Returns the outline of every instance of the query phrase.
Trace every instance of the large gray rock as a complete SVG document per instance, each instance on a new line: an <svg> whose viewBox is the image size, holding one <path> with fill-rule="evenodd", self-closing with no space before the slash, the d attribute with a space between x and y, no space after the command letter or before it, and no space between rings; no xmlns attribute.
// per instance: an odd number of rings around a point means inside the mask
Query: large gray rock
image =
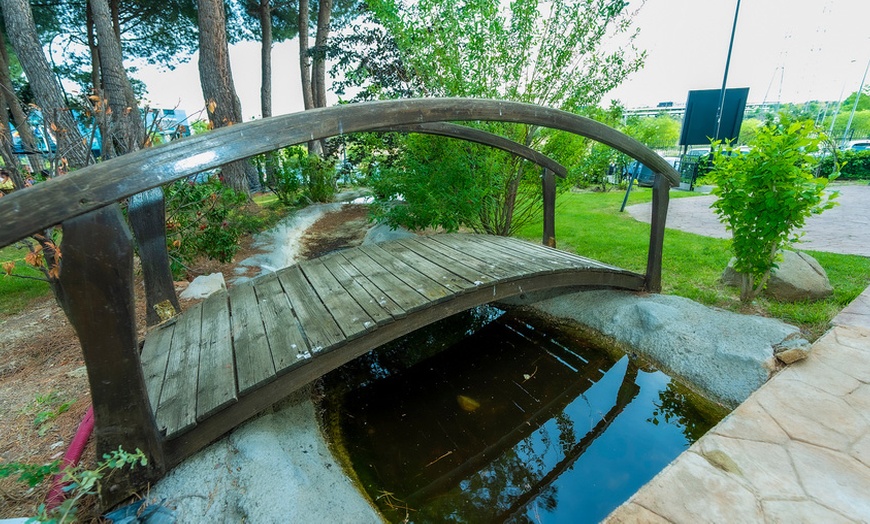
<svg viewBox="0 0 870 524"><path fill-rule="evenodd" d="M774 354L776 349L809 347L809 343L801 337L798 328L773 319L738 314L709 308L682 297L661 295L643 295L614 291L587 291L544 300L531 305L536 309L557 318L579 323L584 331L627 352L639 353L671 375L679 377L708 396L730 406L737 406L766 381L781 366Z"/></svg>
<svg viewBox="0 0 870 524"><path fill-rule="evenodd" d="M832 295L833 290L825 271L815 259L806 253L784 250L779 252L782 258L778 263L778 267L773 271L764 293L777 300L785 302L812 301L822 300ZM727 285L740 286L740 274L733 269L733 265L736 259L732 258L720 279Z"/></svg>

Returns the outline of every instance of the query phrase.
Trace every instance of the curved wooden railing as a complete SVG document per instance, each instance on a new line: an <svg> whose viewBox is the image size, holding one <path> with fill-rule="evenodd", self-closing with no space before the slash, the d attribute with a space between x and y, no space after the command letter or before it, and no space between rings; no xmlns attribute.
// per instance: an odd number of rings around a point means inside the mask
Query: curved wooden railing
<svg viewBox="0 0 870 524"><path fill-rule="evenodd" d="M603 124L570 113L521 103L476 99L423 99L379 102L338 106L248 122L137 152L85 168L11 194L0 200L0 248L56 224L63 224L63 264L60 281L66 303L64 307L81 341L95 410L97 450L99 454L123 444L128 449L140 448L151 458L151 465L105 493L110 497L160 475L165 466L163 436L158 432L142 376L133 297L133 238L116 203L131 196L130 212L144 267L150 304L175 299L166 259L154 254L165 250L161 186L190 175L254 155L305 142L343 134L387 129L442 134L492 144L544 165L545 243L550 243L554 233L555 173L561 166L521 145L442 122L469 121L499 121L530 124L564 130L602 142L649 166L657 174L654 186L653 213L645 283L647 291L660 291L662 247L669 186L679 185L679 175L665 160L635 140Z"/></svg>

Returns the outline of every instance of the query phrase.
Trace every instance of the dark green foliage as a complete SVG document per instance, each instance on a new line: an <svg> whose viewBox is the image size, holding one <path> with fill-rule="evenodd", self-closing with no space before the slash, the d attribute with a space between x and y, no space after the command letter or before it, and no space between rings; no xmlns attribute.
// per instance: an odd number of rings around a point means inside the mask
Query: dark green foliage
<svg viewBox="0 0 870 524"><path fill-rule="evenodd" d="M870 150L865 151L839 151L834 155L830 155L823 158L819 164L818 173L823 177L835 172L838 163L840 167L838 178L845 180L870 180Z"/></svg>
<svg viewBox="0 0 870 524"><path fill-rule="evenodd" d="M482 145L440 137L409 135L395 165L381 169L371 175L370 181L375 194L373 213L376 219L393 226L402 226L416 230L439 226L448 231L455 231L461 227L491 234L507 235L539 213L541 184L537 169L505 152L493 150ZM512 204L505 201L515 195Z"/></svg>
<svg viewBox="0 0 870 524"><path fill-rule="evenodd" d="M16 476L16 480L32 488L38 485L49 476L56 474L59 470L60 461L57 460L51 463L42 465L15 462L0 464L0 479Z"/></svg>
<svg viewBox="0 0 870 524"><path fill-rule="evenodd" d="M336 192L336 163L334 157L328 157L324 158L316 155L299 155L297 158L304 182L305 198L311 202L319 202L326 203L331 202Z"/></svg>
<svg viewBox="0 0 870 524"><path fill-rule="evenodd" d="M184 267L198 257L203 256L223 262L229 262L238 250L240 237L243 232L240 221L243 207L247 201L246 195L235 191L222 183L218 176L212 176L198 184L195 179L178 181L164 188L167 216L166 222L167 242L173 272L180 273Z"/></svg>

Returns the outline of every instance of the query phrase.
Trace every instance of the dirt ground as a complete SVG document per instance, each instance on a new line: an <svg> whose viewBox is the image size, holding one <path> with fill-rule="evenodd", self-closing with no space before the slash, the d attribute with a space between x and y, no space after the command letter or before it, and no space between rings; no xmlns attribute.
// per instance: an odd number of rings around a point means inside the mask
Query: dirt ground
<svg viewBox="0 0 870 524"><path fill-rule="evenodd" d="M0 463L19 462L42 464L61 459L90 404L88 384L79 343L74 331L53 299L49 297L34 302L26 311L16 315L0 315ZM301 257L310 258L342 248L361 244L367 229L368 218L365 206L345 205L338 211L326 214L306 231L302 239ZM48 490L48 481L32 489L10 479L0 480L0 518L30 516L38 505L42 503ZM220 264L213 261L203 261L191 269L190 280L200 274L208 274L220 271L226 276L234 275L235 263L256 254L252 238L244 238L241 249L232 263ZM137 277L136 297L140 338L144 333L144 292L141 277ZM83 458L84 465L93 465L96 459L92 441ZM82 520L94 519L95 509L84 506ZM186 282L177 282L177 291L186 286ZM189 307L193 302L182 302L182 308Z"/></svg>

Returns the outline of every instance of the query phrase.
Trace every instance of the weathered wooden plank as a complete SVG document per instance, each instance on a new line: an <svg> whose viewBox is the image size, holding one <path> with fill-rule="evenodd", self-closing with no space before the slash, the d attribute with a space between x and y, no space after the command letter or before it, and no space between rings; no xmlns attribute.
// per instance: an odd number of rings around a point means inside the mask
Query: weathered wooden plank
<svg viewBox="0 0 870 524"><path fill-rule="evenodd" d="M148 465L111 482L103 492L103 500L117 500L138 483L156 480L163 473L166 464L162 437L155 422L153 408L150 404L139 353L134 296L132 237L117 204L63 222L63 260L59 287L67 315L78 336L87 370L95 422L94 439L98 456L123 446L127 449L141 449L149 458ZM3 197L0 208L7 208L9 196ZM12 193L26 193L29 188Z"/></svg>
<svg viewBox="0 0 870 524"><path fill-rule="evenodd" d="M130 197L128 204L128 216L138 247L140 262L144 278L146 299L146 323L150 326L167 319L157 310L166 311L165 305L167 301L174 311L172 315L178 314L181 310L175 291L167 251L165 228L166 219L164 198L162 189L154 188Z"/></svg>
<svg viewBox="0 0 870 524"><path fill-rule="evenodd" d="M246 283L233 288L229 294L238 387L240 394L244 394L257 386L274 378L276 373L269 345L254 286L252 283Z"/></svg>
<svg viewBox="0 0 870 524"><path fill-rule="evenodd" d="M457 263L452 264L446 268L438 264L398 243L389 242L377 245L382 249L411 267L426 275L448 289L454 292L461 292L465 290L476 286L475 281L464 278L450 269L460 265Z"/></svg>
<svg viewBox="0 0 870 524"><path fill-rule="evenodd" d="M459 261L464 265L481 272L485 275L489 276L494 280L512 278L520 274L517 268L503 268L482 256L474 256L473 252L468 252L466 243L460 241L451 235L436 235L438 236L424 237L413 239L407 239L418 242L435 251L441 253L449 259Z"/></svg>
<svg viewBox="0 0 870 524"><path fill-rule="evenodd" d="M160 397L161 391L163 387L175 324L174 321L164 326L155 327L146 337L141 355L141 363L150 405L152 410L156 411Z"/></svg>
<svg viewBox="0 0 870 524"><path fill-rule="evenodd" d="M202 311L202 303L193 306L182 315L176 324L167 366L166 376L156 413L157 425L166 431L167 436L172 436L194 427L196 420L197 382L201 335Z"/></svg>
<svg viewBox="0 0 870 524"><path fill-rule="evenodd" d="M665 176L656 173L653 189L652 211L650 235L645 287L647 291L657 293L661 292L661 281L663 246L667 212L669 204L669 187Z"/></svg>
<svg viewBox="0 0 870 524"><path fill-rule="evenodd" d="M276 372L281 373L310 354L308 345L293 311L289 300L275 274L271 274L256 280L255 288L264 325Z"/></svg>
<svg viewBox="0 0 870 524"><path fill-rule="evenodd" d="M504 278L518 277L534 272L547 271L538 262L519 255L506 257L504 251L487 245L481 242L470 243L468 238L460 235L444 235L435 237L432 240L452 247L457 250L472 253L476 257L484 259L500 270Z"/></svg>
<svg viewBox="0 0 870 524"><path fill-rule="evenodd" d="M229 308L228 294L222 291L213 294L203 301L202 312L202 321L197 400L197 421L201 420L236 400L237 394Z"/></svg>
<svg viewBox="0 0 870 524"><path fill-rule="evenodd" d="M367 314L365 310L339 283L321 261L315 260L300 263L299 267L317 293L323 303L329 311L344 334L346 339L352 339L366 332L377 328L376 322Z"/></svg>
<svg viewBox="0 0 870 524"><path fill-rule="evenodd" d="M665 176L672 185L679 185L679 174L660 156L639 142L608 126L574 114L531 104L480 99L430 99L400 100L341 105L246 122L118 157L8 195L0 209L0 248L54 224L172 181L237 160L295 144L345 133L354 133L391 125L470 120L517 122L559 129L588 137L617 149Z"/></svg>
<svg viewBox="0 0 870 524"><path fill-rule="evenodd" d="M480 285L492 281L496 279L485 272L476 268L484 268L487 266L476 259L467 257L457 258L453 258L434 248L430 245L415 238L407 238L396 241L395 243L410 251L419 255L449 271L476 285Z"/></svg>
<svg viewBox="0 0 870 524"><path fill-rule="evenodd" d="M369 245L358 248L388 271L413 288L419 293L431 301L435 302L447 298L453 294L450 290L423 273L396 258L377 245Z"/></svg>
<svg viewBox="0 0 870 524"><path fill-rule="evenodd" d="M431 134L454 138L479 143L500 149L531 161L541 166L562 178L567 177L567 168L546 155L524 145L495 134L471 127L444 122L435 122L431 123L390 126L378 129L376 131Z"/></svg>
<svg viewBox="0 0 870 524"><path fill-rule="evenodd" d="M428 299L394 275L389 272L359 249L355 249L339 253L355 271L363 275L370 281L389 299L403 309L406 314L418 309L429 303Z"/></svg>
<svg viewBox="0 0 870 524"><path fill-rule="evenodd" d="M277 273L280 281L303 328L312 355L338 344L344 341L344 335L329 312L321 302L318 296L301 271L298 266L293 266Z"/></svg>
<svg viewBox="0 0 870 524"><path fill-rule="evenodd" d="M542 244L551 247L556 247L555 230L556 187L554 172L546 167L544 167L542 175L542 192L543 206L542 210L543 218L543 231Z"/></svg>
<svg viewBox="0 0 870 524"><path fill-rule="evenodd" d="M484 246L523 260L530 263L540 270L557 270L569 268L584 267L583 263L569 254L565 255L554 249L520 240L503 237L490 237L486 235L482 235L486 239L481 239L480 243Z"/></svg>
<svg viewBox="0 0 870 524"><path fill-rule="evenodd" d="M504 241L509 245L521 245L526 250L533 253L540 253L544 256L557 257L565 260L575 267L595 267L605 269L621 270L621 268L603 263L593 259L557 249L513 238L505 238Z"/></svg>
<svg viewBox="0 0 870 524"><path fill-rule="evenodd" d="M376 323L378 325L382 325L391 321L395 318L401 318L406 312L382 292L364 276L360 273L341 256L327 256L320 259L325 266L342 287L346 290Z"/></svg>
<svg viewBox="0 0 870 524"><path fill-rule="evenodd" d="M529 271L548 272L566 269L575 267L575 263L553 254L549 253L529 250L523 242L512 243L501 240L481 240L476 243L475 249L492 253L494 258L503 260L509 263L523 264ZM488 237L486 234L481 237Z"/></svg>

